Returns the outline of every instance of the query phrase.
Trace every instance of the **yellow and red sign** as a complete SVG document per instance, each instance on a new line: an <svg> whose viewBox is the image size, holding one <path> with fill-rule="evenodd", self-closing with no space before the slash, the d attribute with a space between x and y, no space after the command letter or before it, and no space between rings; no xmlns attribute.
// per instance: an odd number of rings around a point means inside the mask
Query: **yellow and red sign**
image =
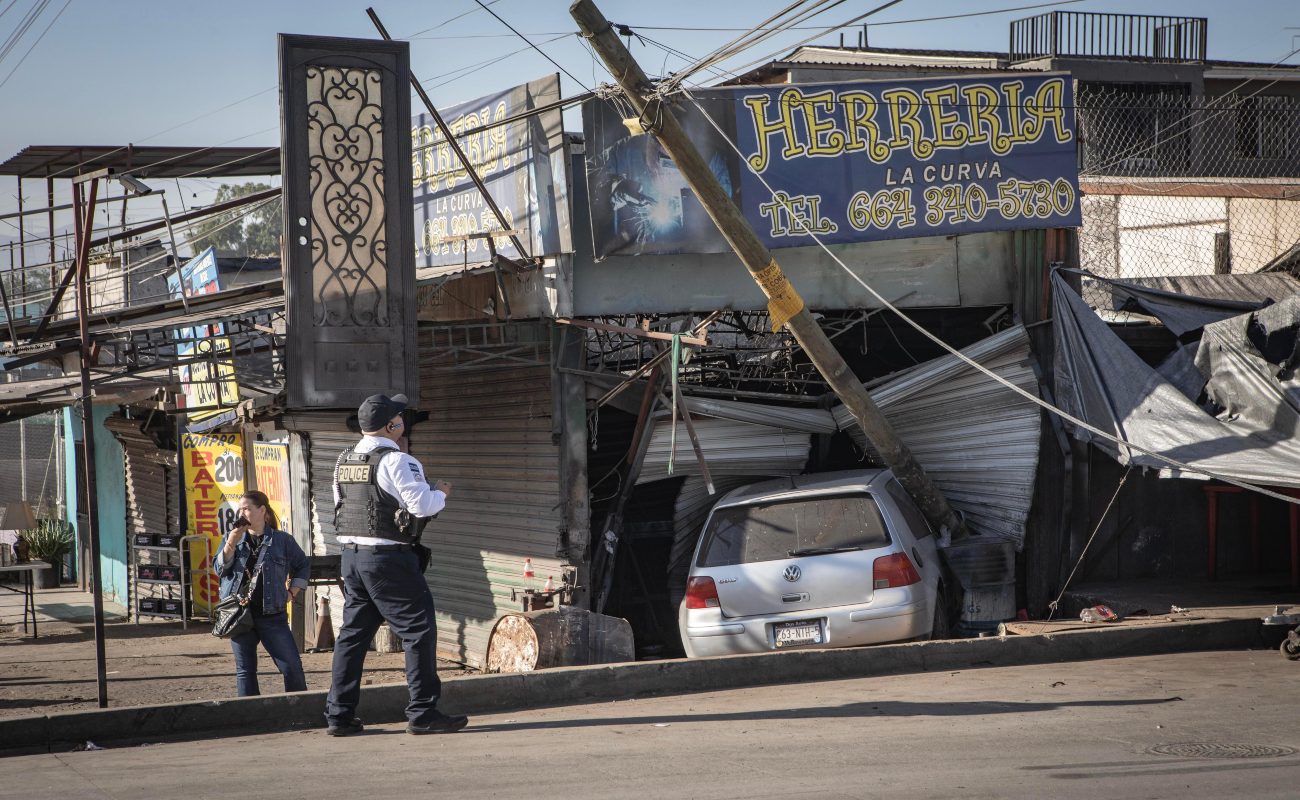
<svg viewBox="0 0 1300 800"><path fill-rule="evenodd" d="M185 503L187 514L186 535L205 535L210 543L211 553L214 558L221 544L222 538L233 526L238 517L238 505L244 490L244 465L242 436L238 434L182 434L181 439L181 457L184 474ZM195 576L193 602L196 609L205 613L219 601L219 580L207 573L211 565L202 548L191 545L191 567Z"/></svg>
<svg viewBox="0 0 1300 800"><path fill-rule="evenodd" d="M278 529L290 532L289 457L288 443L280 442L252 442L252 452L257 488L268 496L271 508L278 519Z"/></svg>

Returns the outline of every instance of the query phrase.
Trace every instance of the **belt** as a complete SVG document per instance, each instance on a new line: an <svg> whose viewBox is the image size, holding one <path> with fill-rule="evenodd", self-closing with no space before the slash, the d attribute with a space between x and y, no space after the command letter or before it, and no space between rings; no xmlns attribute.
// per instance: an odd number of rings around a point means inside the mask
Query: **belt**
<svg viewBox="0 0 1300 800"><path fill-rule="evenodd" d="M342 549L350 549L354 551L409 551L413 549L412 545L406 544L384 545L360 545L352 543L342 545Z"/></svg>

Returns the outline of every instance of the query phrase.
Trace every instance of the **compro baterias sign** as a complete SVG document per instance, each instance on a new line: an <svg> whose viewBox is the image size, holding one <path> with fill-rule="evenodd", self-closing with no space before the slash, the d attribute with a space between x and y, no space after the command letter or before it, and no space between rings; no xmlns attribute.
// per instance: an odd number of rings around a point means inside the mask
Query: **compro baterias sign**
<svg viewBox="0 0 1300 800"><path fill-rule="evenodd" d="M769 248L815 245L813 234L825 244L1080 225L1072 85L1069 75L1047 75L761 86L693 91L698 104L683 96L676 113L714 173ZM635 135L618 107L608 101L588 101L584 109L595 255L725 251L729 249L674 165L650 134Z"/></svg>
<svg viewBox="0 0 1300 800"><path fill-rule="evenodd" d="M181 434L181 457L184 477L185 507L187 516L186 535L203 535L208 539L213 557L217 554L223 536L229 532L238 518L238 505L245 488L244 475L243 442L241 434ZM215 576L207 574L211 564L205 557L203 548L191 545L191 567L195 574L193 603L198 610L205 612L218 601L219 583Z"/></svg>

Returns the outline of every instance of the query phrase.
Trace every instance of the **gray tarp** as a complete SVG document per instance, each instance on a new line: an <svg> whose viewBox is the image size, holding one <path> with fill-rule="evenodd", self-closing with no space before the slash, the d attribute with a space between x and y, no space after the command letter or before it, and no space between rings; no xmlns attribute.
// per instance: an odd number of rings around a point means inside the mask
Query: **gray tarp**
<svg viewBox="0 0 1300 800"><path fill-rule="evenodd" d="M1300 441L1295 438L1296 408L1300 393L1291 375L1286 383L1278 380L1276 373L1257 353L1247 330L1263 313L1270 322L1263 329L1285 338L1287 318L1295 322L1300 304L1294 297L1261 312L1249 313L1208 325L1195 360L1214 388L1211 398L1232 399L1234 406L1216 417L1199 407L1163 374L1142 361L1059 276L1054 274L1057 400L1063 410L1125 440L1183 463L1246 481L1300 487ZM1163 476L1204 477L1171 469L1167 463L1077 429L1074 435L1097 445L1124 464L1164 468Z"/></svg>

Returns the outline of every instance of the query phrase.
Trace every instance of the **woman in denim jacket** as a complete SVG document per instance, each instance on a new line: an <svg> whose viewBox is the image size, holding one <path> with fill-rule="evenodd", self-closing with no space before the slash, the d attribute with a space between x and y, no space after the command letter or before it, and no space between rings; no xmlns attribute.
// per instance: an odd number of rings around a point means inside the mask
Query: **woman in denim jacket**
<svg viewBox="0 0 1300 800"><path fill-rule="evenodd" d="M239 697L260 695L257 674L257 643L261 643L283 675L286 692L305 691L307 687L298 648L288 625L287 604L308 584L309 562L299 545L288 533L278 529L279 522L264 492L247 491L239 503L240 519L224 539L212 566L220 579L220 599L225 600L241 589L246 565L251 575L258 565L247 563L266 537L270 538L261 557L262 570L258 584L249 602L253 627L231 638L235 661Z"/></svg>

